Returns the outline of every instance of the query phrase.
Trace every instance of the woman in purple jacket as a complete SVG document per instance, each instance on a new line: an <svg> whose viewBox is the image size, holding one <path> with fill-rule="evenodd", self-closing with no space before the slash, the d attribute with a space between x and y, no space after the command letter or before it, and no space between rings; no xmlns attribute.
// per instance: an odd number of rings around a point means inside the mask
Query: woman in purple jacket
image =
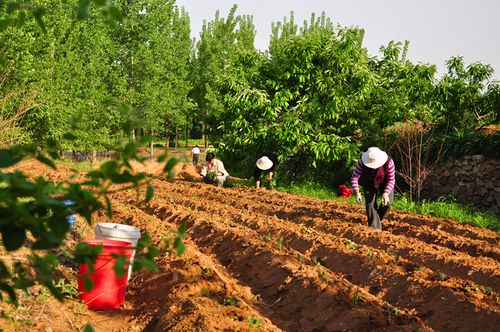
<svg viewBox="0 0 500 332"><path fill-rule="evenodd" d="M395 168L393 160L383 151L376 147L370 147L367 151L363 153L354 170L351 180L352 186L356 194L356 201L362 205L362 195L359 189L359 185L363 186L366 202L365 203L369 226L375 229L382 230L381 221L390 209L390 206L393 202L394 197L395 175ZM381 195L381 203L378 207L376 202L377 194Z"/></svg>

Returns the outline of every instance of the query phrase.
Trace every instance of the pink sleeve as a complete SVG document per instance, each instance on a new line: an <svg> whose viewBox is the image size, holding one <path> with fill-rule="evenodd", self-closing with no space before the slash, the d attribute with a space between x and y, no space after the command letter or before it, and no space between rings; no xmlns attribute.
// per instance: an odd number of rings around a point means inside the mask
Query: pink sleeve
<svg viewBox="0 0 500 332"><path fill-rule="evenodd" d="M395 183L395 165L392 159L390 159L388 166L388 176L387 174L388 179L386 187L384 191L384 193L390 194L389 193L394 189Z"/></svg>
<svg viewBox="0 0 500 332"><path fill-rule="evenodd" d="M363 165L361 160L360 158L353 173L351 178L351 182L352 186L355 191L359 191L359 186L358 182L359 178L363 173Z"/></svg>

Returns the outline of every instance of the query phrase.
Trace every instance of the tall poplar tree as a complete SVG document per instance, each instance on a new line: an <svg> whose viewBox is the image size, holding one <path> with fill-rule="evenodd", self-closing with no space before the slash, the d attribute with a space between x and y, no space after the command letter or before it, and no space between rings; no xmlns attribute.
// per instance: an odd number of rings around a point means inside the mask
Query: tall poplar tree
<svg viewBox="0 0 500 332"><path fill-rule="evenodd" d="M136 110L136 115L144 120L144 129L154 137L163 131L168 140L172 126L182 126L186 118L185 113L192 108L188 96L190 89L188 74L191 47L189 18L186 12L178 8L173 0L169 1L146 1L124 2L122 6L124 15L124 23L119 26L117 34L120 44L124 46L120 52L120 63L124 77L128 80L124 99Z"/></svg>
<svg viewBox="0 0 500 332"><path fill-rule="evenodd" d="M200 35L200 39L197 44L195 59L192 69L192 73L194 88L193 95L206 125L205 134L209 133L216 130L221 113L224 111L223 98L217 90L216 80L223 77L225 71L230 66L237 51L246 50L254 50L254 39L256 33L252 16L236 16L237 5L233 5L226 18L221 17L219 10L215 14L215 18L209 22L204 21Z"/></svg>

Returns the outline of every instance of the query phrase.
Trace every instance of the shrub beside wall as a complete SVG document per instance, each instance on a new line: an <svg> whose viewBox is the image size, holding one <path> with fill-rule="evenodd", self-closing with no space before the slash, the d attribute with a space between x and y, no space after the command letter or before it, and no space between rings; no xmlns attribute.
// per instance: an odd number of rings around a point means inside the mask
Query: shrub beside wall
<svg viewBox="0 0 500 332"><path fill-rule="evenodd" d="M437 166L426 180L424 187L423 196L426 198L435 199L441 196L451 195L455 197L458 202L466 204L484 211L492 212L496 214L500 214L500 160L487 158L483 155L474 155L472 156L467 156L457 159L450 158L442 164Z"/></svg>

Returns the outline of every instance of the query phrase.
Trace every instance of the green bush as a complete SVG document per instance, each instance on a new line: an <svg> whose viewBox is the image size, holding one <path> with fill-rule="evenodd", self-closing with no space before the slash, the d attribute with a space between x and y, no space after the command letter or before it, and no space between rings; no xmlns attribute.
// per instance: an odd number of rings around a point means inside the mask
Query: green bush
<svg viewBox="0 0 500 332"><path fill-rule="evenodd" d="M444 142L443 146L445 147L444 155L455 157L460 157L466 155L482 154L492 158L500 158L500 132L498 131L492 134L488 134L475 130L456 130L450 134L444 135L435 139L437 143Z"/></svg>

